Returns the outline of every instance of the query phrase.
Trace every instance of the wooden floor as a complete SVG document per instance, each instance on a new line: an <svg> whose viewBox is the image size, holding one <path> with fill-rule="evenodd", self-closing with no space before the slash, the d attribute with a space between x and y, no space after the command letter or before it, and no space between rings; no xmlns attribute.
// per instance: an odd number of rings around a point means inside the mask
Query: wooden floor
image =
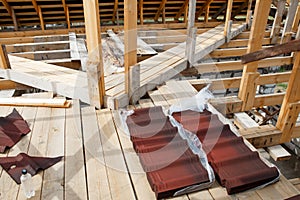
<svg viewBox="0 0 300 200"><path fill-rule="evenodd" d="M84 102L89 103L88 88L86 77L86 73L49 64L39 61L35 61L28 59L9 55L12 70L0 70L0 77L47 91L53 91L53 92L70 98L79 99ZM158 85L168 80L186 68L186 62L185 51L186 47L185 42L164 52L143 61L139 63L141 68L140 77L140 88L136 92L140 98L142 96L148 91L153 89ZM224 29L223 25L218 26L197 36L195 55L195 60L198 60L209 54L212 51L225 43L225 38L223 33ZM124 73L114 74L105 77L106 105L110 107L120 107L128 105L128 97L124 93ZM232 38L246 29L246 24L233 24L230 37Z"/></svg>
<svg viewBox="0 0 300 200"><path fill-rule="evenodd" d="M106 109L96 111L93 107L80 105L78 101L74 100L72 107L67 109L53 108L17 107L17 109L28 122L32 131L11 149L1 156L14 156L21 152L25 152L33 156L59 156L64 155L64 160L33 177L36 195L33 199L138 199L145 200L155 198L140 164L139 160L132 147L132 143L121 127L120 120L116 112ZM178 197L174 199L253 199L284 199L300 193L291 183L281 176L280 181L263 189L245 192L228 196L225 189L216 183L210 188L202 191ZM140 100L140 104L128 107L131 108L147 107L157 105L161 105L166 108L180 99L191 96L196 92L186 81L171 81L158 89L149 93L151 99ZM0 169L0 199L25 199L19 186L10 178L6 172ZM0 107L0 116L4 116L11 112L14 107Z"/></svg>

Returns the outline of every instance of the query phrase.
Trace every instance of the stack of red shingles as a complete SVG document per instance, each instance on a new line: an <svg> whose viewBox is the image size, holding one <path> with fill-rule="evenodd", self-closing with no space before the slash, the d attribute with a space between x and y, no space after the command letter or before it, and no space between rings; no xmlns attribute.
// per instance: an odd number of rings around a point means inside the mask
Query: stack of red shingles
<svg viewBox="0 0 300 200"><path fill-rule="evenodd" d="M176 127L173 127L168 118L164 114L161 107L154 107L150 108L140 109L135 110L134 114L127 118L127 122L135 151L138 153L143 168L147 174L147 177L152 189L156 194L156 198L162 198L172 196L178 191L192 185L205 183L209 183L209 179L207 171L201 164L197 155L193 154L188 145L180 136Z"/></svg>
<svg viewBox="0 0 300 200"><path fill-rule="evenodd" d="M259 157L258 153L250 150L246 145L241 137L237 137L230 129L228 125L224 125L218 118L217 115L212 114L207 110L201 113L193 111L186 111L174 113L173 116L176 120L182 124L184 128L197 135L200 140L207 155L209 162L213 168L217 178L222 186L226 187L228 194L231 194L247 190L261 185L277 179L280 175L276 167L268 167Z"/></svg>

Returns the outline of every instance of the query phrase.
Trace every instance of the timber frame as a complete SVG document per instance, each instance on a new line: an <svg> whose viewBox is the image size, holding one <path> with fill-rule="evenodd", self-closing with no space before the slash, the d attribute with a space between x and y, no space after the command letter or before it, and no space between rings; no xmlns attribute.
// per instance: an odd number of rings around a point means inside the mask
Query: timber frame
<svg viewBox="0 0 300 200"><path fill-rule="evenodd" d="M112 108L122 107L139 99L144 94L138 94L137 99L131 99L136 89L141 87L142 77L140 77L142 69L137 58L137 37L141 38L155 48L167 50L187 41L186 54L189 65L185 59L176 69L181 71L186 75L199 75L207 73L218 73L228 71L243 71L242 75L238 77L224 78L206 80L196 79L188 81L198 90L210 82L212 91L217 90L235 88L239 89L238 96L218 98L211 100L212 105L220 109L226 114L250 110L254 108L275 105L281 105L281 110L277 124L267 132L274 135L272 144L290 141L292 138L299 137L300 127L296 122L300 109L300 96L294 95L300 88L299 74L300 52L295 52L248 63L244 65L240 62L240 57L247 53L252 53L266 48L274 44L285 43L300 35L299 25L300 9L298 0L290 0L289 4L279 0L277 4L277 12L271 28L267 29L269 10L272 4L272 0L228 0L213 0L201 1L185 0L173 2L164 0L158 1L141 0L137 1L127 0L123 1L113 0L105 2L91 1L67 1L63 0L52 4L34 0L17 5L13 1L1 0L0 9L1 13L0 20L0 69L9 71L11 67L8 54L14 56L20 56L31 59L37 59L38 49L42 45L48 46L48 52L54 46L59 45L63 53L75 55L73 50L68 52L72 43L76 45L78 55L68 61L61 61L58 65L65 66L69 65L76 66L74 60L81 61L83 54L89 61L85 63L88 85L90 104L98 108L105 106ZM103 32L111 29L115 31L124 30L125 65L124 82L125 92L116 98L107 91L104 78L103 60L101 38L105 37ZM203 55L203 59L210 58L217 62L199 62L196 55L196 37L210 29L223 25L224 43L214 46L208 55ZM259 95L257 93L257 87L261 85L288 83L287 92ZM259 74L258 69L285 65L290 65L294 68L289 71L267 74ZM21 83L16 83L10 80L2 79L0 89L28 87ZM250 29L241 33L232 33L233 25L237 21ZM28 54L17 51L18 46L14 43L23 44L28 48L34 48ZM263 128L254 128L248 133L259 135L259 137L266 137ZM43 36L48 37L49 41L29 45L29 43L36 43L37 38ZM294 8L287 10L287 18L283 17L286 5ZM50 41L50 37L61 38L60 42ZM146 85L144 93L156 87ZM66 41L63 37L72 38L75 34L75 40ZM80 41L79 37L86 39L87 50L84 46L84 40ZM282 19L286 20L285 26L281 27ZM172 28L176 34L166 31ZM167 79L171 78L180 72L170 75ZM234 56L236 60L229 59Z"/></svg>

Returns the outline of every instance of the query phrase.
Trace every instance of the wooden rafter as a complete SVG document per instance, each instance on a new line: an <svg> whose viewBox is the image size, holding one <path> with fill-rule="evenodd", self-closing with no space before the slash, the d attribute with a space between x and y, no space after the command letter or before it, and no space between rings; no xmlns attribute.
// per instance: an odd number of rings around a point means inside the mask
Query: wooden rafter
<svg viewBox="0 0 300 200"><path fill-rule="evenodd" d="M212 0L207 0L203 6L201 7L200 8L196 13L195 16L197 20L198 18L207 8L208 6L209 8L210 4L214 1Z"/></svg>
<svg viewBox="0 0 300 200"><path fill-rule="evenodd" d="M112 21L114 24L116 20L116 16L118 9L118 0L115 0L114 4L114 8L113 13Z"/></svg>
<svg viewBox="0 0 300 200"><path fill-rule="evenodd" d="M245 3L241 3L243 4L238 7L240 8L235 9L235 11L231 14L231 18L233 18L237 15L243 10L248 7L248 2L250 1L246 0L243 2Z"/></svg>
<svg viewBox="0 0 300 200"><path fill-rule="evenodd" d="M38 14L39 16L41 29L44 30L45 28L44 21L41 8L42 7L38 6Z"/></svg>
<svg viewBox="0 0 300 200"><path fill-rule="evenodd" d="M18 29L18 25L15 13L14 12L14 11L8 3L7 0L0 0L7 11L8 13L11 17L13 21L15 29L16 30Z"/></svg>
<svg viewBox="0 0 300 200"><path fill-rule="evenodd" d="M159 7L157 12L156 13L154 20L157 21L158 21L158 19L163 10L164 10L166 2L168 1L166 0L162 0L162 1Z"/></svg>
<svg viewBox="0 0 300 200"><path fill-rule="evenodd" d="M218 16L225 10L226 10L227 6L227 3L224 3L220 9L212 16L212 19L217 19Z"/></svg>
<svg viewBox="0 0 300 200"><path fill-rule="evenodd" d="M70 22L69 11L68 6L66 4L65 0L62 0L62 2L64 10L65 15L68 28L69 30L71 27Z"/></svg>
<svg viewBox="0 0 300 200"><path fill-rule="evenodd" d="M179 20L178 19L182 14L182 13L186 11L189 1L190 0L185 0L185 1L178 12L175 17L175 20Z"/></svg>

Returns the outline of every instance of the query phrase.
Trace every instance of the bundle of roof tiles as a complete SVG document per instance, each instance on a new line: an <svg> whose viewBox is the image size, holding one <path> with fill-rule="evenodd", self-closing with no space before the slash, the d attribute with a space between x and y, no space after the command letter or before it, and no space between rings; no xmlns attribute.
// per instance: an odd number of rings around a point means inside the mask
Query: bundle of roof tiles
<svg viewBox="0 0 300 200"><path fill-rule="evenodd" d="M228 194L231 194L247 190L261 185L266 184L279 178L279 172L277 168L267 166L260 158L257 152L252 152L244 142L242 138L237 136L230 130L229 125L225 125L219 120L217 115L212 114L206 110L201 113L187 110L187 111L173 113L173 117L182 124L184 128L197 135L200 140L207 155L209 162L214 170L215 174L221 185L226 187Z"/></svg>
<svg viewBox="0 0 300 200"><path fill-rule="evenodd" d="M157 198L163 198L173 196L178 191L190 186L202 184L210 182L207 170L202 166L197 155L193 154L188 145L180 136L176 127L173 127L168 118L164 114L161 107L153 107L151 108L139 109L135 110L134 114L127 118L127 122L135 151L138 153L142 166L147 175L148 181Z"/></svg>

